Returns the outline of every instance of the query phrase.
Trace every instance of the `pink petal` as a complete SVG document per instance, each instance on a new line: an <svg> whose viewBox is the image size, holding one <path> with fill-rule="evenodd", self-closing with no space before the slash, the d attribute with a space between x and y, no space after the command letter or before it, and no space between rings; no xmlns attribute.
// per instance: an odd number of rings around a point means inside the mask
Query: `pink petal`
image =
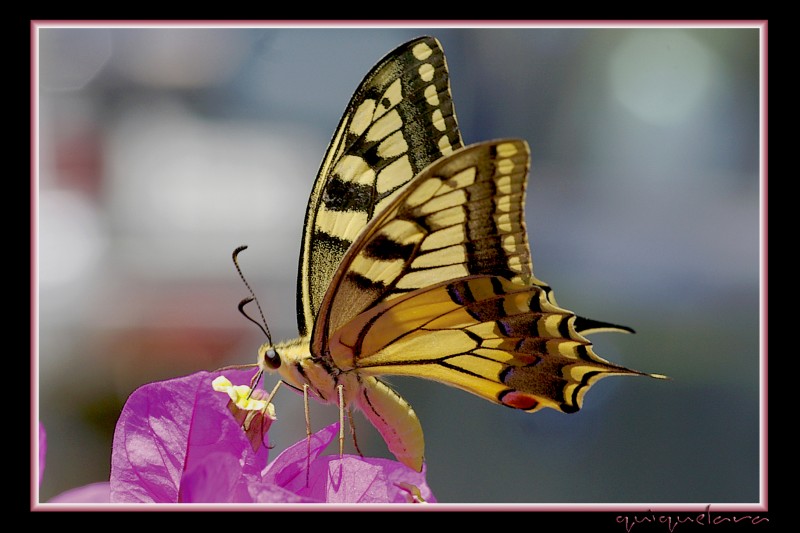
<svg viewBox="0 0 800 533"><path fill-rule="evenodd" d="M38 439L39 443L39 451L38 455L39 465L39 469L38 475L39 481L39 485L41 485L43 474L45 468L46 450L47 445L46 432L43 424L39 421L39 435Z"/></svg>
<svg viewBox="0 0 800 533"><path fill-rule="evenodd" d="M253 452L245 434L227 410L227 397L213 390L210 383L222 372L200 372L189 376L145 385L133 392L127 401L116 427L112 452L111 502L180 502L196 495L206 501L227 501L231 496L229 484L245 483L246 476L257 476L266 463L268 456L268 447L264 446L257 452ZM235 465L225 480L208 487L196 485L208 479L209 473L221 468L221 464ZM236 383L247 384L256 370L228 371L224 374ZM217 454L229 455L231 460L221 459Z"/></svg>
<svg viewBox="0 0 800 533"><path fill-rule="evenodd" d="M377 458L364 458L347 454L341 458L336 455L321 457L312 464L309 487L305 491L301 490L299 494L330 503L407 503L415 501L415 493L426 502L436 502L433 494L426 482L424 470L420 473L397 461Z"/></svg>
<svg viewBox="0 0 800 533"><path fill-rule="evenodd" d="M110 503L110 486L109 482L99 482L68 490L50 499L48 503Z"/></svg>
<svg viewBox="0 0 800 533"><path fill-rule="evenodd" d="M307 466L327 447L338 434L339 423L334 423L311 435L311 447L309 452L307 439L303 439L280 453L268 467L263 476L262 481L266 483L272 483L296 493L305 487Z"/></svg>
<svg viewBox="0 0 800 533"><path fill-rule="evenodd" d="M236 457L229 453L222 452L206 455L204 461L185 473L182 479L178 501L196 503L248 503L253 501L247 491L247 480L243 479L242 470Z"/></svg>
<svg viewBox="0 0 800 533"><path fill-rule="evenodd" d="M321 501L298 495L288 490L271 483L254 482L250 484L248 488L253 502L256 503L321 503Z"/></svg>
<svg viewBox="0 0 800 533"><path fill-rule="evenodd" d="M389 502L385 483L382 483L380 468L365 462L359 458L348 456L341 458L329 456L313 464L311 475L310 486L300 493L321 501L333 503Z"/></svg>
<svg viewBox="0 0 800 533"><path fill-rule="evenodd" d="M277 485L300 497L305 501L336 503L405 503L413 500L413 492L418 492L425 501L436 502L433 494L425 480L425 471L420 473L395 460L362 457L347 455L341 458L337 455L319 456L322 452L338 435L338 424L334 423L311 436L311 453L309 454L305 438L287 449L270 464L265 472L263 481ZM305 474L310 461L310 470Z"/></svg>

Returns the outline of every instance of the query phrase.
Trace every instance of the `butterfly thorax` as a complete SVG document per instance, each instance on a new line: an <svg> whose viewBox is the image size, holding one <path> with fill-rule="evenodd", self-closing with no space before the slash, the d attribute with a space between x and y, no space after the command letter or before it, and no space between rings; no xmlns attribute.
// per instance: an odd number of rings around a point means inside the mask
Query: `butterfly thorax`
<svg viewBox="0 0 800 533"><path fill-rule="evenodd" d="M339 404L339 387L341 386L343 403L340 407L349 411L353 407L360 410L382 435L392 453L402 462L417 471L421 471L424 451L424 439L419 421L412 407L390 387L376 377L359 372L356 368L344 369L325 358L312 356L309 335L272 345L266 342L258 350L258 365L261 371L279 374L282 381L301 392L307 385L309 391L325 403Z"/></svg>
<svg viewBox="0 0 800 533"><path fill-rule="evenodd" d="M358 376L353 373L345 372L335 366L328 364L322 359L312 355L310 349L310 336L305 336L275 344L265 343L258 349L258 362L259 368L266 372L273 373L277 372L285 383L301 391L307 385L312 393L324 402L333 403L338 403L338 394L337 387L342 384L344 391L345 405L351 404L349 396L358 389ZM278 357L281 364L276 367Z"/></svg>

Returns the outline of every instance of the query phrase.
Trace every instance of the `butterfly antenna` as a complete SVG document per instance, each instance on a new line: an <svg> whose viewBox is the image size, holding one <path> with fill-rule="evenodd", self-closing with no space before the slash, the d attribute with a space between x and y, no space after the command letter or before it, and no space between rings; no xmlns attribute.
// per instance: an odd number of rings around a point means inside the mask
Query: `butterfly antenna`
<svg viewBox="0 0 800 533"><path fill-rule="evenodd" d="M250 297L245 298L239 302L238 307L239 312L246 318L257 325L266 336L270 344L273 344L270 332L261 307L250 285L243 274L238 262L238 254L248 248L245 244L236 248L232 255L233 262L240 277L250 293ZM247 314L244 309L245 305L253 301L256 303L262 322L260 323Z"/></svg>

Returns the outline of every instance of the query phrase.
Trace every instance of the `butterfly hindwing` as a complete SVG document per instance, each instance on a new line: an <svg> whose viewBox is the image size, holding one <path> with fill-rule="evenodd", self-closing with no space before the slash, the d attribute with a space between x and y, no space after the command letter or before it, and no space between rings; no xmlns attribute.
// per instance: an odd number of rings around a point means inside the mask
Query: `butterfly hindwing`
<svg viewBox="0 0 800 533"><path fill-rule="evenodd" d="M432 162L462 146L453 107L445 58L439 42L433 37L423 37L404 44L390 53L369 72L355 92L337 128L321 166L307 207L298 278L298 323L301 336L310 334L324 295L344 254L371 218L382 210L415 175Z"/></svg>
<svg viewBox="0 0 800 533"><path fill-rule="evenodd" d="M524 286L502 277L483 275L464 278L434 285L379 304L338 330L331 338L331 356L342 368L351 368L365 375L408 375L426 378L457 387L499 404L532 412L546 406L565 412L574 412L580 409L584 395L593 383L605 376L638 373L605 361L594 353L590 342L575 330L575 314L549 302L544 289L534 285Z"/></svg>

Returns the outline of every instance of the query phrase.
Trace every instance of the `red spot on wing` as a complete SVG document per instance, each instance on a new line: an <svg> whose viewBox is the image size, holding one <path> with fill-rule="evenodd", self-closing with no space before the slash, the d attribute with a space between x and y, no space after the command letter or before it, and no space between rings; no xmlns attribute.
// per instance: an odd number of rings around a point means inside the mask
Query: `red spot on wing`
<svg viewBox="0 0 800 533"><path fill-rule="evenodd" d="M516 391L509 390L500 396L500 401L505 405L514 408L528 410L535 408L539 402L531 395Z"/></svg>

